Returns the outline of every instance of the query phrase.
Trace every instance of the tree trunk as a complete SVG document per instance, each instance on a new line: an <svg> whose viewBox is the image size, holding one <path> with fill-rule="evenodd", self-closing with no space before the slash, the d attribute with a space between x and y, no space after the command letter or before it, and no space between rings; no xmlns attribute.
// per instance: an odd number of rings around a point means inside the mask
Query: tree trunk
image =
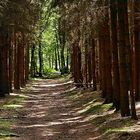
<svg viewBox="0 0 140 140"><path fill-rule="evenodd" d="M9 94L9 73L8 68L9 70L8 63L8 50L9 48L7 47L10 47L8 43L7 45L8 39L8 35L5 30L4 32L3 29L1 29L0 34L0 44L1 42L0 47L0 59L1 63L0 72L0 97L4 97L6 95L4 94Z"/></svg>
<svg viewBox="0 0 140 140"><path fill-rule="evenodd" d="M93 39L91 39L91 48L92 46L91 50L92 48L91 53L92 56L91 57L92 62L91 60L92 64L92 75L93 85L93 89L96 90L96 70L95 72L96 68L96 62L95 58L96 60L95 53L95 40Z"/></svg>
<svg viewBox="0 0 140 140"><path fill-rule="evenodd" d="M128 89L128 80L129 80L127 76L127 60L126 62L127 56L126 49L127 49L125 37L126 37L125 32L125 13L127 9L124 8L126 8L125 5L127 5L127 0L118 0L118 23L119 31L118 38L119 36L118 41L120 42L118 42L119 58L119 63L120 79L120 105L121 113L122 117L129 116L130 114L129 104Z"/></svg>
<svg viewBox="0 0 140 140"><path fill-rule="evenodd" d="M129 85L128 89L130 90L130 94L131 100L130 99L131 107L131 116L133 119L137 119L135 104L135 91L133 85L134 85L133 82L134 82L132 76L133 78L132 67L132 50L131 50L132 48L130 44L129 30L128 17L128 6L127 1L124 6L125 8L125 14L124 12L125 18L125 33L126 37L125 38L126 44L127 60L127 64L128 78L129 78L128 81L128 85ZM136 86L137 88L139 87L137 86Z"/></svg>
<svg viewBox="0 0 140 140"><path fill-rule="evenodd" d="M58 62L57 57L58 59L57 54L57 48L55 46L55 69L57 72L58 68Z"/></svg>
<svg viewBox="0 0 140 140"><path fill-rule="evenodd" d="M67 51L66 64L67 70L69 70L69 49L67 47Z"/></svg>
<svg viewBox="0 0 140 140"><path fill-rule="evenodd" d="M100 84L102 92L102 96L103 98L106 97L106 76L105 78L106 73L105 64L104 49L103 41L101 36L99 36L99 53L100 51L99 55L99 59L100 67L99 65L100 69L100 82L101 80Z"/></svg>
<svg viewBox="0 0 140 140"><path fill-rule="evenodd" d="M35 69L36 65L35 62L36 64L35 59L35 46L34 43L31 49L31 77L35 77L36 73L36 67Z"/></svg>
<svg viewBox="0 0 140 140"><path fill-rule="evenodd" d="M25 49L25 77L26 83L28 79L29 81L29 57L30 59L29 50L29 46L30 45L26 44Z"/></svg>
<svg viewBox="0 0 140 140"><path fill-rule="evenodd" d="M114 100L112 100L113 96L112 81L111 68L111 51L110 40L110 36L108 35L106 35L104 39L104 47L103 45L104 49L104 53L105 57L104 55L105 61L105 67L106 71L105 75L106 79L106 95L104 104L105 103L110 103ZM107 33L109 33L108 30ZM105 27L108 28L110 27Z"/></svg>
<svg viewBox="0 0 140 140"><path fill-rule="evenodd" d="M64 69L65 65L65 61L64 52L64 45L62 45L61 48L61 69Z"/></svg>
<svg viewBox="0 0 140 140"><path fill-rule="evenodd" d="M38 49L39 55L39 77L42 77L43 75L43 58L42 45L40 40L39 45L39 51Z"/></svg>
<svg viewBox="0 0 140 140"><path fill-rule="evenodd" d="M112 74L113 90L113 105L115 106L116 110L119 110L120 108L120 83L119 85L120 81L119 73L118 58L118 52L117 37L117 0L110 0L110 27L111 32L110 33L112 53Z"/></svg>

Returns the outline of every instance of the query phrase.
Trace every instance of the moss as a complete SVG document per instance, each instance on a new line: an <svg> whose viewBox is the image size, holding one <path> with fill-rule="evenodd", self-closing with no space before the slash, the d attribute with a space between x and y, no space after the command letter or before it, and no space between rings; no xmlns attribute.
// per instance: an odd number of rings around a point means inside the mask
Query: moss
<svg viewBox="0 0 140 140"><path fill-rule="evenodd" d="M94 102L93 100L93 104L91 104L88 106L86 106L85 111L82 112L85 114L93 114L102 112L107 111L112 107L112 104L103 104L99 102Z"/></svg>

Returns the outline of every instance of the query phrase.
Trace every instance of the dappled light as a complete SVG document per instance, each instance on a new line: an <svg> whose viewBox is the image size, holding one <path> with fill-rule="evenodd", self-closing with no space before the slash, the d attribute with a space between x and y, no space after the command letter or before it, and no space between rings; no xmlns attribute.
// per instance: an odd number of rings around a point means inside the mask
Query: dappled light
<svg viewBox="0 0 140 140"><path fill-rule="evenodd" d="M134 140L140 140L140 45L140 0L0 0L0 140Z"/></svg>

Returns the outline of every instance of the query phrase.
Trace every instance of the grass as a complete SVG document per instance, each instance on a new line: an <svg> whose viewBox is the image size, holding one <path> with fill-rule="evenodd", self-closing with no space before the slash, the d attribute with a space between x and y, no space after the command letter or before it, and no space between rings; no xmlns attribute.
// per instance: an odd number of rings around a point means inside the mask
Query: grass
<svg viewBox="0 0 140 140"><path fill-rule="evenodd" d="M3 140L11 139L11 137L19 137L17 134L9 130L1 130L0 128L0 139Z"/></svg>
<svg viewBox="0 0 140 140"><path fill-rule="evenodd" d="M136 129L139 127L136 125L136 121L133 120L129 117L122 118L119 112L114 112L114 108L112 107L112 103L110 104L103 104L104 100L101 98L100 93L101 92L85 91L84 92L79 89L77 89L69 93L69 99L77 106L76 113L84 117L87 122L87 123L92 124L96 134L96 132L100 134L98 137L100 139L116 139L118 136L118 139L124 138L123 139L128 138L129 139L133 138L135 130Z"/></svg>
<svg viewBox="0 0 140 140"><path fill-rule="evenodd" d="M82 105L81 110L79 110L79 113L84 115L99 114L101 113L109 110L112 109L112 103L110 104L103 104L103 103L98 101L95 99L92 100L87 103L85 100L85 104Z"/></svg>
<svg viewBox="0 0 140 140"><path fill-rule="evenodd" d="M12 125L14 121L15 120L9 119L5 119L1 118L0 121L0 129L6 128L10 128Z"/></svg>
<svg viewBox="0 0 140 140"><path fill-rule="evenodd" d="M14 119L0 119L0 139L3 140L10 139L12 137L18 137L18 135L12 130L11 129L11 128L14 123Z"/></svg>
<svg viewBox="0 0 140 140"><path fill-rule="evenodd" d="M12 95L9 95L5 98L0 100L0 106L1 110L0 119L0 140L10 140L11 137L18 137L18 136L12 129L12 127L15 123L15 116L18 116L18 111L22 106L23 108L23 103L22 103L25 99L25 97L21 94L17 95L16 94Z"/></svg>

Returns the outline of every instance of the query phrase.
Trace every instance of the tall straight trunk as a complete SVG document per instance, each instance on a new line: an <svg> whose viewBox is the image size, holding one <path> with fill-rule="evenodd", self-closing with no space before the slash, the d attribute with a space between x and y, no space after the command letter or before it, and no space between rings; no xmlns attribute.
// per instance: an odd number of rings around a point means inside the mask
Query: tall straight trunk
<svg viewBox="0 0 140 140"><path fill-rule="evenodd" d="M55 32L56 44L56 50L58 58L58 67L60 71L61 65L60 54L59 50L60 46L59 48L60 44L59 46L59 39L58 34L59 33Z"/></svg>
<svg viewBox="0 0 140 140"><path fill-rule="evenodd" d="M25 69L24 64L24 53L25 55L24 48L24 38L21 42L20 41L18 45L19 49L19 53L18 51L20 57L19 60L19 65L20 63L19 68L19 78L20 86L23 87L25 86L25 78L24 67Z"/></svg>
<svg viewBox="0 0 140 140"><path fill-rule="evenodd" d="M13 39L13 32L10 36L9 41L9 88L10 92L13 92L12 88L13 78L13 63L14 65L13 60L14 60L13 57L13 52L14 54L13 47L13 42L14 44Z"/></svg>
<svg viewBox="0 0 140 140"><path fill-rule="evenodd" d="M88 41L86 39L85 44L85 63L84 70L85 80L85 84L87 88L88 86Z"/></svg>
<svg viewBox="0 0 140 140"><path fill-rule="evenodd" d="M57 57L58 59L57 54L57 48L55 46L55 69L57 72L58 68L58 60Z"/></svg>
<svg viewBox="0 0 140 140"><path fill-rule="evenodd" d="M104 53L105 57L104 55L105 59L105 67L106 71L105 75L106 79L106 92L105 103L110 103L114 100L112 100L113 95L112 82L111 67L111 53L110 38L109 31L106 32L109 34L105 36L104 41ZM109 29L109 27L107 27L107 31Z"/></svg>
<svg viewBox="0 0 140 140"><path fill-rule="evenodd" d="M57 51L58 59L59 69L60 71L61 65L61 61L60 57L59 46L57 46Z"/></svg>
<svg viewBox="0 0 140 140"><path fill-rule="evenodd" d="M2 28L1 30L0 33L0 44L1 42L0 47L0 60L1 64L0 71L0 97L4 97L6 95L4 94L9 94L9 73L8 68L9 70L8 63L8 58L9 60L8 55L8 50L9 44L7 44L8 39L8 35L6 31L5 33Z"/></svg>
<svg viewBox="0 0 140 140"><path fill-rule="evenodd" d="M97 89L97 85L98 85L98 89L99 91L100 79L100 56L99 58L100 54L99 56L100 51L98 41L94 39L95 49L95 60L92 61L95 61L95 79L96 77L95 81L97 82L94 82L96 85L95 91ZM94 59L94 56L93 57ZM94 78L93 77L93 79L94 79Z"/></svg>
<svg viewBox="0 0 140 140"><path fill-rule="evenodd" d="M93 89L96 90L96 70L95 72L96 68L96 62L95 58L96 60L95 53L95 40L93 39L91 39L91 48L92 46L91 50L92 48L91 53L92 56L91 57L92 62L91 60L92 64L92 75L93 85Z"/></svg>
<svg viewBox="0 0 140 140"><path fill-rule="evenodd" d="M100 82L101 80L100 84L102 92L102 97L106 97L106 74L105 63L104 50L104 46L103 41L101 36L99 36L99 50L100 54L99 52L99 57L100 61L99 59L100 63L99 61L100 65L99 68L100 66L100 80L101 78Z"/></svg>
<svg viewBox="0 0 140 140"><path fill-rule="evenodd" d="M65 48L63 44L61 47L61 69L64 69L65 65L65 60L64 51L65 49L63 48Z"/></svg>
<svg viewBox="0 0 140 140"><path fill-rule="evenodd" d="M39 51L38 49L39 57L39 77L42 77L43 75L43 58L42 45L40 40L39 45Z"/></svg>
<svg viewBox="0 0 140 140"><path fill-rule="evenodd" d="M77 73L77 50L75 45L73 45L72 54L72 59L73 61L72 62L73 66L72 64L73 72L74 81L77 85L78 82Z"/></svg>
<svg viewBox="0 0 140 140"><path fill-rule="evenodd" d="M72 46L70 55L71 57L70 68L70 72L71 72L73 79L74 77L74 58L73 54L75 54L73 52L74 48Z"/></svg>
<svg viewBox="0 0 140 140"><path fill-rule="evenodd" d="M91 54L91 47L88 52L88 83L90 86L91 88L92 76L92 66L91 57L92 59Z"/></svg>
<svg viewBox="0 0 140 140"><path fill-rule="evenodd" d="M20 83L19 70L20 65L19 62L20 57L19 52L19 48L20 50L19 45L19 41L16 36L15 34L15 43L14 56L14 89L18 89L16 90L20 89Z"/></svg>
<svg viewBox="0 0 140 140"><path fill-rule="evenodd" d="M120 82L118 61L118 52L117 37L117 0L110 0L110 24L111 22L110 27L110 32L111 30L110 34L112 51L112 74L113 90L113 103L117 111L118 110L120 109L120 84L119 84Z"/></svg>
<svg viewBox="0 0 140 140"><path fill-rule="evenodd" d="M36 73L36 69L35 66L36 68L35 55L35 45L33 43L31 50L31 69L30 67L31 71L30 69L31 73L31 77L35 77Z"/></svg>
<svg viewBox="0 0 140 140"><path fill-rule="evenodd" d="M125 6L125 14L124 12L125 16L125 32L126 38L125 36L126 45L127 57L128 75L129 79L128 80L129 87L128 88L130 91L130 95L131 99L130 101L131 111L131 115L132 119L137 119L135 104L135 91L133 85L133 80L132 76L133 78L132 67L132 48L130 44L129 30L128 15L128 6L127 1L124 6Z"/></svg>
<svg viewBox="0 0 140 140"><path fill-rule="evenodd" d="M131 3L133 3L132 11L131 11L133 15L131 16L135 16L133 18L133 25L131 26L135 27L133 29L133 47L132 45L133 49L133 70L134 74L133 79L134 77L133 81L134 81L133 83L134 89L136 100L140 100L140 79L137 77L140 77L140 61L139 63L140 57L140 47L139 49L140 45L140 29L139 24L140 20L137 18L137 14L139 11L139 6L137 5L140 5L138 1L136 0L135 0Z"/></svg>
<svg viewBox="0 0 140 140"><path fill-rule="evenodd" d="M29 57L30 59L29 50L29 44L27 43L25 47L25 79L27 83L27 80L29 80Z"/></svg>
<svg viewBox="0 0 140 140"><path fill-rule="evenodd" d="M119 64L120 80L120 103L121 115L122 117L129 116L130 114L129 102L128 91L128 79L129 81L127 74L127 63L126 58L127 60L127 54L126 49L127 49L125 37L126 37L125 32L125 15L126 17L125 13L127 9L126 9L125 5L127 5L127 0L118 0L118 5L117 3L118 9L118 24L119 30L118 39L119 43L118 41L119 58Z"/></svg>
<svg viewBox="0 0 140 140"><path fill-rule="evenodd" d="M77 51L77 61L75 65L77 65L77 70L76 68L77 72L77 75L78 79L79 87L81 87L83 82L83 78L81 70L81 62L82 64L81 59L81 50L79 46L76 47Z"/></svg>
<svg viewBox="0 0 140 140"><path fill-rule="evenodd" d="M67 47L67 52L66 61L66 65L68 71L69 69L69 49Z"/></svg>

